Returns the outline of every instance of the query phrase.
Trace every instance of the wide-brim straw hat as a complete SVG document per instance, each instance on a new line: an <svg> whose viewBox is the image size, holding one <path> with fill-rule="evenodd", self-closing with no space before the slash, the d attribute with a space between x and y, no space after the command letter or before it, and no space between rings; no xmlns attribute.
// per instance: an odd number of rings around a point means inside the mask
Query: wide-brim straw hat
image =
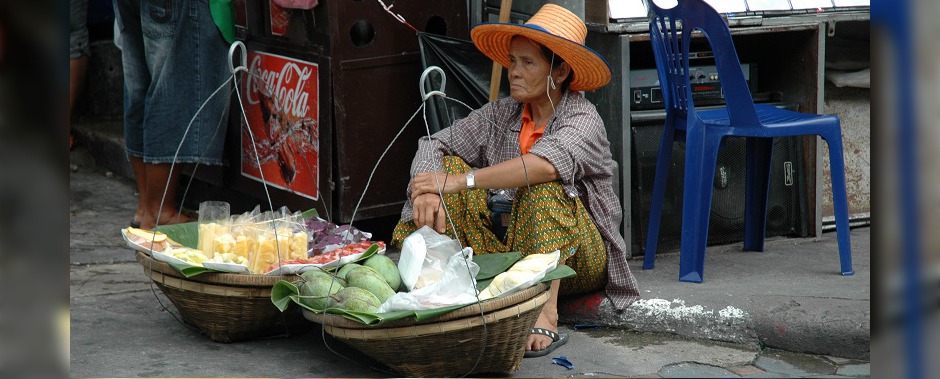
<svg viewBox="0 0 940 379"><path fill-rule="evenodd" d="M488 57L506 68L510 66L509 50L512 38L517 35L523 36L548 48L567 62L574 73L570 86L571 90L591 91L607 84L611 79L611 71L606 61L600 54L584 45L587 33L587 29L581 18L564 8L554 4L545 4L523 25L511 23L485 23L475 26L471 31L471 38L476 47Z"/></svg>

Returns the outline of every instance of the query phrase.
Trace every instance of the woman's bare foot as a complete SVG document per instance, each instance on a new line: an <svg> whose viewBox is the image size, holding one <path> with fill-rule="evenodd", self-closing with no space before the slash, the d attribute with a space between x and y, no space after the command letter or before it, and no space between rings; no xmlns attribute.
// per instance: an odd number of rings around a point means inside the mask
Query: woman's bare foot
<svg viewBox="0 0 940 379"><path fill-rule="evenodd" d="M536 322L533 328L542 328L558 333L558 328L557 324L558 318L557 309L551 309L547 306L545 306L540 313ZM526 347L526 351L538 351L547 348L553 341L551 337L541 334L529 334Z"/></svg>
<svg viewBox="0 0 940 379"><path fill-rule="evenodd" d="M133 219L133 222L137 224L138 226L140 225L145 213L142 207L138 207L138 208L135 212Z"/></svg>

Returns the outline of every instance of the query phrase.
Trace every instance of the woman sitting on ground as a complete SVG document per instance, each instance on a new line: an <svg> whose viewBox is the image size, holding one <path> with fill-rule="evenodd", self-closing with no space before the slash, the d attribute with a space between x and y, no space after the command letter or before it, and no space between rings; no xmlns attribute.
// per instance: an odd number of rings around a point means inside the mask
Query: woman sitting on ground
<svg viewBox="0 0 940 379"><path fill-rule="evenodd" d="M626 262L625 243L618 230L622 216L621 205L612 187L613 162L603 123L595 108L577 91L593 91L609 82L612 74L604 59L584 44L587 31L583 21L571 12L557 5L549 4L542 7L525 25L490 23L473 27L471 36L476 47L490 58L508 69L510 97L490 102L453 125L419 141L419 147L411 169L412 179L402 217L393 234L393 244L399 246L406 236L425 225L456 238L479 254L519 251L526 255L561 250L561 260L578 272L576 277L552 282L550 299L543 308L526 346L526 357L545 355L567 341L567 336L558 332L557 296L604 290L616 308L622 309L639 298L636 282ZM488 196L500 194L512 200L511 220L505 238L501 240L491 231ZM457 231L458 236L453 236L439 192Z"/></svg>

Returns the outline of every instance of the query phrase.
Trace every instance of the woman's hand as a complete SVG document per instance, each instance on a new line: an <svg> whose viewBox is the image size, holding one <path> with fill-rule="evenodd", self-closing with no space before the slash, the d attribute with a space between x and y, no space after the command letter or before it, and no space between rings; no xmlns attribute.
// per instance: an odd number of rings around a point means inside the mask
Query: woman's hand
<svg viewBox="0 0 940 379"><path fill-rule="evenodd" d="M426 225L430 227L439 233L443 234L445 230L446 215L441 198L436 192L420 195L413 199L413 218L417 227L420 228Z"/></svg>
<svg viewBox="0 0 940 379"><path fill-rule="evenodd" d="M413 178L411 190L411 197L413 201L422 195L431 194L438 196L440 192L444 194L453 194L465 189L465 178L461 175L448 175L442 172L426 172L424 173L419 173ZM444 187L439 191L439 185Z"/></svg>

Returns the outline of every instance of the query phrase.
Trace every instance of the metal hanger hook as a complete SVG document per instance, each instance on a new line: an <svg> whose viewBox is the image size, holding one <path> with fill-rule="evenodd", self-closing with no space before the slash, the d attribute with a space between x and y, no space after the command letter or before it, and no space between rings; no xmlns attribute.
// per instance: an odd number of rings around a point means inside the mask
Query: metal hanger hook
<svg viewBox="0 0 940 379"><path fill-rule="evenodd" d="M440 67L436 66L431 66L424 70L421 76L419 81L419 85L423 101L425 101L432 96L436 95L445 96L446 76L444 72ZM435 90L427 93L425 89L425 83L428 76L432 71L437 71L441 77L441 81L440 90Z"/></svg>
<svg viewBox="0 0 940 379"><path fill-rule="evenodd" d="M234 41L230 47L229 52L229 59L230 71L233 75L237 72L241 70L247 71L247 51L246 47L242 41ZM236 48L241 51L241 64L238 66L233 66L233 64Z"/></svg>

